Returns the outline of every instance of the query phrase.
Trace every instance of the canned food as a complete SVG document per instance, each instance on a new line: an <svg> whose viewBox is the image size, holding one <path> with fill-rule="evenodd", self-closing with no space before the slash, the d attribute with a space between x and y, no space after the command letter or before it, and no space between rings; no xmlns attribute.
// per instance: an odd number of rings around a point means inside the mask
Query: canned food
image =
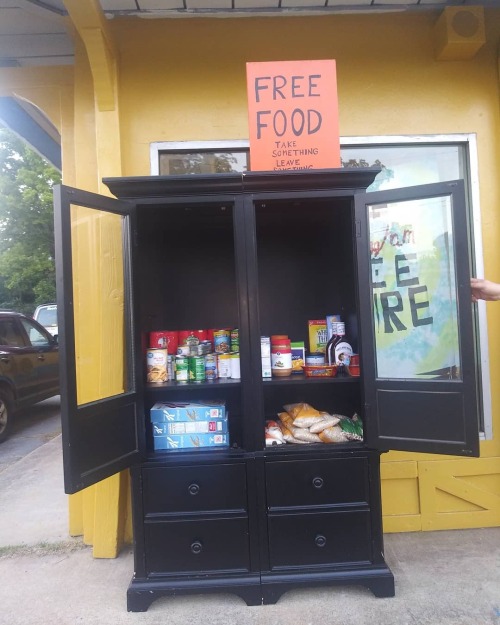
<svg viewBox="0 0 500 625"><path fill-rule="evenodd" d="M168 380L172 381L175 380L175 358L172 354L168 354L167 359L167 376Z"/></svg>
<svg viewBox="0 0 500 625"><path fill-rule="evenodd" d="M191 381L200 382L205 380L205 360L203 356L190 356L188 359L188 364L189 380Z"/></svg>
<svg viewBox="0 0 500 625"><path fill-rule="evenodd" d="M238 353L231 353L230 364L231 378L234 379L239 379L241 378L240 369L240 354Z"/></svg>
<svg viewBox="0 0 500 625"><path fill-rule="evenodd" d="M235 328L237 329L232 329L230 335L230 342L231 352L239 352L239 329Z"/></svg>
<svg viewBox="0 0 500 625"><path fill-rule="evenodd" d="M205 374L206 380L213 380L217 379L218 375L218 371L217 360L218 358L216 354L207 354L204 359L205 361Z"/></svg>
<svg viewBox="0 0 500 625"><path fill-rule="evenodd" d="M188 361L187 357L183 356L176 356L175 361L175 373L176 381L181 382L186 382L189 380L188 365Z"/></svg>
<svg viewBox="0 0 500 625"><path fill-rule="evenodd" d="M228 352L227 354L220 354L218 357L218 368L219 378L231 378L231 356Z"/></svg>
<svg viewBox="0 0 500 625"><path fill-rule="evenodd" d="M168 378L167 369L167 358L168 354L166 349L159 349L151 348L147 350L147 383L161 383L166 382Z"/></svg>
<svg viewBox="0 0 500 625"><path fill-rule="evenodd" d="M187 343L187 339L194 336L194 330L182 330L178 331L178 345L184 345Z"/></svg>
<svg viewBox="0 0 500 625"><path fill-rule="evenodd" d="M149 347L155 349L166 349L168 346L168 339L164 331L154 331L149 333Z"/></svg>
<svg viewBox="0 0 500 625"><path fill-rule="evenodd" d="M306 355L305 360L306 365L318 365L325 364L325 354L321 353L312 353L308 355Z"/></svg>
<svg viewBox="0 0 500 625"><path fill-rule="evenodd" d="M197 355L204 355L208 354L212 351L212 347L210 341L201 341L197 347Z"/></svg>
<svg viewBox="0 0 500 625"><path fill-rule="evenodd" d="M181 356L185 356L187 357L190 353L190 349L189 345L183 344L184 345L179 345L179 347L177 349L177 355Z"/></svg>
<svg viewBox="0 0 500 625"><path fill-rule="evenodd" d="M216 353L230 353L230 331L226 329L220 330L214 330L214 349Z"/></svg>

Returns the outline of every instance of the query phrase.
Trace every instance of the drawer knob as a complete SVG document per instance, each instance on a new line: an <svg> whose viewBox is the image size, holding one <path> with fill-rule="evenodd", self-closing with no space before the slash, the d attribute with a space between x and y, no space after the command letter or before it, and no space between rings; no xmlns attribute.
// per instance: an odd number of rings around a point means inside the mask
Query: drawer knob
<svg viewBox="0 0 500 625"><path fill-rule="evenodd" d="M196 555L200 554L202 552L203 546L201 542L199 541L194 541L191 545L191 547L190 548L192 553Z"/></svg>
<svg viewBox="0 0 500 625"><path fill-rule="evenodd" d="M189 485L188 490L189 494L195 496L193 495L197 495L199 493L200 489L199 485L195 483L193 483Z"/></svg>
<svg viewBox="0 0 500 625"><path fill-rule="evenodd" d="M321 548L325 547L326 545L327 540L325 536L321 535L317 535L315 538L315 545Z"/></svg>
<svg viewBox="0 0 500 625"><path fill-rule="evenodd" d="M313 487L317 489L321 489L323 487L324 483L324 482L323 478L319 477L314 477L312 481Z"/></svg>

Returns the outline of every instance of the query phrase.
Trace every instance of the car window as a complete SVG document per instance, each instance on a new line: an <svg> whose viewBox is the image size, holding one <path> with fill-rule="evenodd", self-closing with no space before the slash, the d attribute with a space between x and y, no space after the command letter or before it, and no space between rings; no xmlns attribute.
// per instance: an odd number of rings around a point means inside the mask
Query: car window
<svg viewBox="0 0 500 625"><path fill-rule="evenodd" d="M42 308L37 311L35 318L38 322L44 326L57 326L57 306L51 306L50 307Z"/></svg>
<svg viewBox="0 0 500 625"><path fill-rule="evenodd" d="M30 342L32 346L44 346L49 345L50 341L47 335L42 330L26 319L21 319L21 322L28 336Z"/></svg>
<svg viewBox="0 0 500 625"><path fill-rule="evenodd" d="M23 338L18 328L15 319L0 319L0 345L12 347L24 347L25 345Z"/></svg>

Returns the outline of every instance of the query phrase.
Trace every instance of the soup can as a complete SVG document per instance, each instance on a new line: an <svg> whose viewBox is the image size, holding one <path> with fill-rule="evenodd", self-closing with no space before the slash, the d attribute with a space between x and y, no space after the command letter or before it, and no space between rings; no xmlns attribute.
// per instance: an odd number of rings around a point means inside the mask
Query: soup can
<svg viewBox="0 0 500 625"><path fill-rule="evenodd" d="M231 352L239 352L239 329L232 329L230 335L230 344Z"/></svg>
<svg viewBox="0 0 500 625"><path fill-rule="evenodd" d="M187 357L183 356L176 356L175 361L175 373L176 381L181 382L186 382L189 380L188 365L188 361Z"/></svg>
<svg viewBox="0 0 500 625"><path fill-rule="evenodd" d="M205 374L206 380L213 380L217 379L218 375L218 371L217 360L218 358L216 354L207 354L204 359L205 363Z"/></svg>
<svg viewBox="0 0 500 625"><path fill-rule="evenodd" d="M240 354L236 352L235 353L231 353L230 358L230 363L231 379L241 379L240 368Z"/></svg>
<svg viewBox="0 0 500 625"><path fill-rule="evenodd" d="M214 330L214 349L216 353L220 353L225 354L230 352L230 345L231 341L230 336L230 331L226 329L219 330Z"/></svg>
<svg viewBox="0 0 500 625"><path fill-rule="evenodd" d="M167 342L167 349L169 354L174 355L176 354L178 345L178 331L165 331L164 334L166 338Z"/></svg>
<svg viewBox="0 0 500 625"><path fill-rule="evenodd" d="M187 344L187 338L195 336L194 331L195 330L182 330L178 331L178 346Z"/></svg>
<svg viewBox="0 0 500 625"><path fill-rule="evenodd" d="M175 356L168 354L167 359L167 376L169 381L171 381L175 380Z"/></svg>
<svg viewBox="0 0 500 625"><path fill-rule="evenodd" d="M147 350L147 383L163 383L168 380L167 367L167 360L168 354L166 349L152 348Z"/></svg>
<svg viewBox="0 0 500 625"><path fill-rule="evenodd" d="M188 359L188 365L189 379L190 381L199 382L206 380L205 373L205 360L203 356L190 356Z"/></svg>
<svg viewBox="0 0 500 625"><path fill-rule="evenodd" d="M219 378L231 378L231 355L228 353L225 354L220 354L218 357L218 370Z"/></svg>
<svg viewBox="0 0 500 625"><path fill-rule="evenodd" d="M155 349L166 349L168 345L168 340L165 331L153 331L149 333L149 347Z"/></svg>
<svg viewBox="0 0 500 625"><path fill-rule="evenodd" d="M190 349L189 345L183 344L185 345L179 345L177 349L177 355L180 356L188 356L190 353Z"/></svg>

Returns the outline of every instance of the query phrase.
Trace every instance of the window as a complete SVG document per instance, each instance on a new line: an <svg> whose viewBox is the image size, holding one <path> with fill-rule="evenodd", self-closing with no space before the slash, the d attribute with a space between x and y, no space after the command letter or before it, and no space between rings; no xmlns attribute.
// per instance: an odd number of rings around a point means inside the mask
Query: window
<svg viewBox="0 0 500 625"><path fill-rule="evenodd" d="M341 138L341 161L343 167L359 167L378 166L383 169L367 192L459 179L465 180L471 248L470 255L473 275L483 275L483 265L477 155L475 134L459 134L457 135L391 136L347 137ZM230 141L188 142L160 142L151 144L150 153L152 175L230 172L247 171L248 165L249 141ZM480 428L486 439L492 439L492 423L486 310L485 302L478 302L476 323L477 351L480 378L478 385L481 404L479 412L482 416Z"/></svg>

